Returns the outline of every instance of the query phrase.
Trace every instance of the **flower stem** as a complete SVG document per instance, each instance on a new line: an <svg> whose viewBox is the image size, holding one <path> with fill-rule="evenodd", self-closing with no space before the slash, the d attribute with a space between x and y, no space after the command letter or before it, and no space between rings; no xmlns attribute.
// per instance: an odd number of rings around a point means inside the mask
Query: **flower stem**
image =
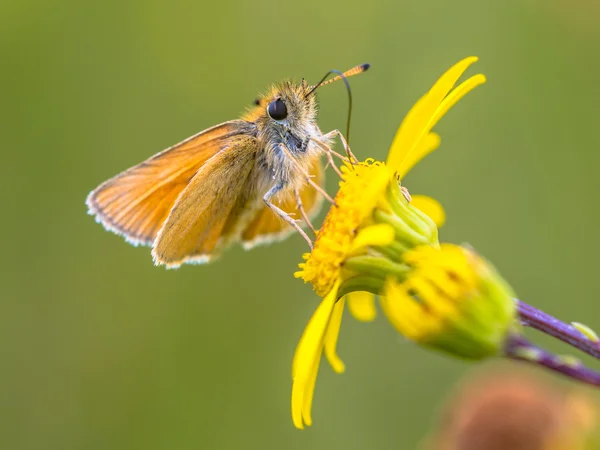
<svg viewBox="0 0 600 450"><path fill-rule="evenodd" d="M544 333L554 337L600 360L600 343L599 341L584 333L579 328L563 322L546 313L535 308L521 301L517 300L517 310L523 325L536 329Z"/></svg>
<svg viewBox="0 0 600 450"><path fill-rule="evenodd" d="M536 346L520 335L516 334L509 337L505 350L506 356L512 359L524 361L541 366L562 374L572 379L595 386L600 387L600 373L586 367L580 362L572 358L555 355Z"/></svg>

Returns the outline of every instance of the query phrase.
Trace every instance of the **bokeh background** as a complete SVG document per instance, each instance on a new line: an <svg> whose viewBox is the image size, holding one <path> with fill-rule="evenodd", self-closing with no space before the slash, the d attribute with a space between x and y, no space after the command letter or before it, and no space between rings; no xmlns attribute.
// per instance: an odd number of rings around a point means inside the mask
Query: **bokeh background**
<svg viewBox="0 0 600 450"><path fill-rule="evenodd" d="M293 429L289 409L291 359L298 339L318 300L309 287L291 277L306 245L298 235L278 245L247 252L235 247L213 265L169 271L154 267L148 249L132 247L94 222L83 205L87 193L103 180L198 131L238 116L269 83L289 76L316 81L330 68L344 69L366 61L373 65L367 74L351 79L354 96L352 147L357 156L383 158L400 121L411 106L452 63L473 54L482 58L469 73L485 72L489 82L465 98L435 129L442 135L442 147L412 171L405 181L411 192L431 194L445 204L449 220L440 233L444 241L468 242L496 264L522 298L558 316L600 328L598 284L600 165L600 7L593 0L463 1L254 1L146 1L4 0L0 5L0 128L2 136L0 302L0 449L263 449L412 449L428 432L442 400L470 365L417 348L402 340L382 317L370 325L344 319L339 348L348 370L339 377L324 365L319 376L313 410L314 426L302 432ZM321 128L344 128L347 102L343 84L321 90ZM331 171L327 185L333 192L337 181ZM542 339L553 351L565 349Z"/></svg>

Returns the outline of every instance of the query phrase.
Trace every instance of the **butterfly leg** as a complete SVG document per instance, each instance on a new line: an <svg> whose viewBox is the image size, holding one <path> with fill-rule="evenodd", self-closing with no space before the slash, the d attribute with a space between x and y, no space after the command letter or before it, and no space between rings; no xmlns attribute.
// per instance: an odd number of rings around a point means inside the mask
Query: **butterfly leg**
<svg viewBox="0 0 600 450"><path fill-rule="evenodd" d="M343 160L348 161L348 159L339 154L338 154L325 144L311 137L311 141L314 143L325 152L328 161L325 167L325 171L330 165L338 175L338 176L342 177L342 173L335 163L333 159L332 154L334 154L339 157Z"/></svg>
<svg viewBox="0 0 600 450"><path fill-rule="evenodd" d="M307 225L312 231L316 235L316 231L308 216L308 215L305 210L304 207L300 194L299 190L295 187L294 192L295 196L297 205L297 207L302 217Z"/></svg>
<svg viewBox="0 0 600 450"><path fill-rule="evenodd" d="M335 151L322 142L315 139L316 138L311 138L313 142L314 142L325 151L330 154L336 157L345 162L351 162L348 158L348 157L341 154Z"/></svg>
<svg viewBox="0 0 600 450"><path fill-rule="evenodd" d="M312 176L308 174L296 160L289 150L284 146L280 146L281 149L286 155L294 165L299 172L303 174L306 182L310 185L326 199L332 204L335 205L334 199L320 186L312 180Z"/></svg>
<svg viewBox="0 0 600 450"><path fill-rule="evenodd" d="M358 160L352 152L345 138L339 130L335 129L323 135L324 140L335 137L335 136L339 137L346 152L351 162L355 164L359 162Z"/></svg>
<svg viewBox="0 0 600 450"><path fill-rule="evenodd" d="M324 143L313 138L312 137L311 141L324 151L327 157L328 162L324 169L327 169L330 165L341 179L342 173L333 160L332 154L339 157L344 161L348 161L348 159L339 154L335 152L328 146Z"/></svg>
<svg viewBox="0 0 600 450"><path fill-rule="evenodd" d="M312 251L313 245L311 240L294 219L287 213L272 203L271 202L271 198L283 189L284 185L280 183L278 183L271 188L265 195L263 198L264 203L276 214L284 220L289 224L305 239L309 246Z"/></svg>

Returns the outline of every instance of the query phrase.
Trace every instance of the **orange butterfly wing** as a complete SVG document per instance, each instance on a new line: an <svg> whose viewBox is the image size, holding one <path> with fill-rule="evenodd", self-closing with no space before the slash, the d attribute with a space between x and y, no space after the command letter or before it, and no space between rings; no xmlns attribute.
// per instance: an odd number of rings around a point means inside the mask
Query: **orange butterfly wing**
<svg viewBox="0 0 600 450"><path fill-rule="evenodd" d="M245 249L250 249L256 246L282 240L294 231L292 227L275 214L269 207L262 207L243 231L241 237L242 243ZM300 197L304 208L310 219L314 218L318 213L320 209L322 201L322 197L313 187L306 183L300 191ZM273 203L281 208L285 212L295 214L294 218L298 219L302 218L298 210L296 199L293 193L285 192L282 194L286 196L282 199L276 199ZM309 171L309 174L314 176L313 181L320 185L323 185L324 177L324 172L320 159L316 158Z"/></svg>
<svg viewBox="0 0 600 450"><path fill-rule="evenodd" d="M249 179L255 168L256 155L259 150L256 140L250 136L240 136L231 139L226 148L207 162L197 173L178 198L156 239L152 252L156 264L163 264L173 268L185 263L206 263L229 241L235 239L235 236L227 236L236 223L242 223L261 200L263 194L256 192L256 185Z"/></svg>
<svg viewBox="0 0 600 450"><path fill-rule="evenodd" d="M255 133L255 125L242 119L226 122L201 132L159 153L105 182L89 194L86 201L91 215L107 229L125 237L127 241L135 245L152 245L178 197L201 167L224 148L234 137L242 135L251 135Z"/></svg>

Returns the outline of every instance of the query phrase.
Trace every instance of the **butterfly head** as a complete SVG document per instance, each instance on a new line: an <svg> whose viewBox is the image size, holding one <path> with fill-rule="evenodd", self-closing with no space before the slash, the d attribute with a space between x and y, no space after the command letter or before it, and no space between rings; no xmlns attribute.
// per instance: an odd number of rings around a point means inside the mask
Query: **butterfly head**
<svg viewBox="0 0 600 450"><path fill-rule="evenodd" d="M315 85L309 86L304 79L299 83L287 81L274 85L268 93L255 100L255 107L251 109L244 118L257 123L259 129L277 131L287 131L299 136L304 136L317 129L316 125L317 107L316 90L320 87L343 79L349 89L347 78L365 71L369 68L369 64L362 64L342 73L338 71L330 71ZM333 78L327 79L331 73L339 74Z"/></svg>

